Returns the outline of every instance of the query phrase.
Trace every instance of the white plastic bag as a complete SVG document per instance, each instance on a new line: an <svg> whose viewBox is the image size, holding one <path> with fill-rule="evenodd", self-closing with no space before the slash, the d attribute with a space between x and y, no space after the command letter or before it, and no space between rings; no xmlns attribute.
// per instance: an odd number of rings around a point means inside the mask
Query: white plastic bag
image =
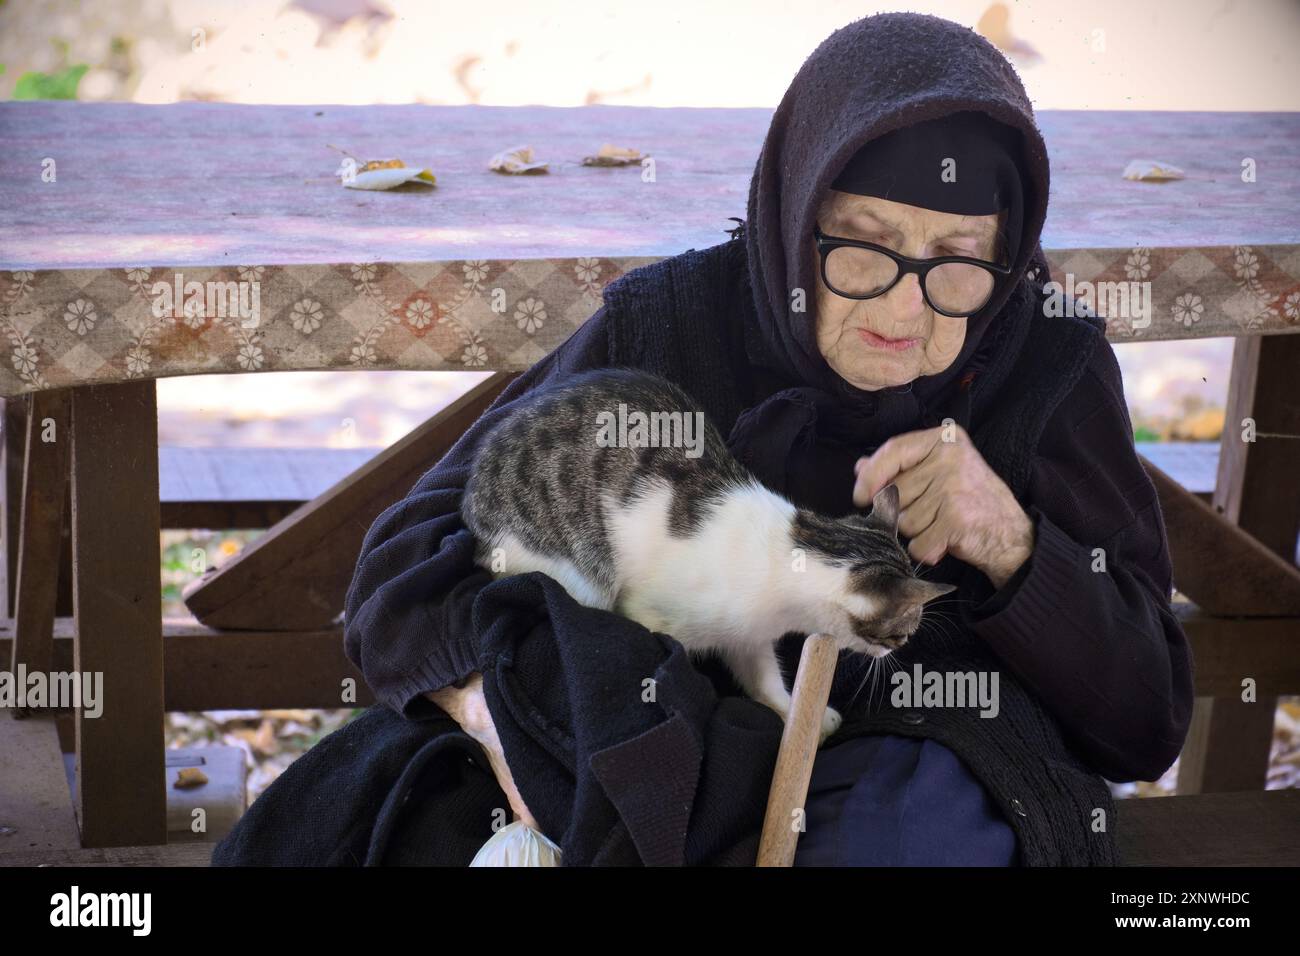
<svg viewBox="0 0 1300 956"><path fill-rule="evenodd" d="M521 821L515 821L499 829L483 846L469 865L473 867L514 866L560 866L561 849L543 834Z"/></svg>

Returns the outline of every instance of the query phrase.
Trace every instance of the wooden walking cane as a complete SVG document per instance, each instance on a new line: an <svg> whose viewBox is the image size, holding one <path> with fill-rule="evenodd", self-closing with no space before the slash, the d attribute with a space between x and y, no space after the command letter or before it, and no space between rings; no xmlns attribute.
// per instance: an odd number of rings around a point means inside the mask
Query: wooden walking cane
<svg viewBox="0 0 1300 956"><path fill-rule="evenodd" d="M756 863L760 867L789 866L793 864L800 828L795 826L795 810L803 810L838 656L838 649L832 635L815 633L805 640L793 686L791 711L782 736L772 780Z"/></svg>

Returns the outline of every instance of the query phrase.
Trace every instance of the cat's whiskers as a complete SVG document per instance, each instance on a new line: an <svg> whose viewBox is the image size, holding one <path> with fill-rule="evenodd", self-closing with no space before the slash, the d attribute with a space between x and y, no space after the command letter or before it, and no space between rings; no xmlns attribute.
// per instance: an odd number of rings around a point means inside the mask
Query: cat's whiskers
<svg viewBox="0 0 1300 956"><path fill-rule="evenodd" d="M967 598L954 598L942 599L926 605L922 628L933 622L936 629L930 632L942 637L951 642L955 642L957 635L948 629L958 630L963 626L950 614L949 608L941 606L946 603L950 606L962 603L972 603Z"/></svg>
<svg viewBox="0 0 1300 956"><path fill-rule="evenodd" d="M846 713L851 710L858 697L870 677L871 685L868 692L868 711L870 712L876 685L882 669L889 670L892 677L892 670L900 667L891 654L881 658L871 658L861 681L845 708ZM888 677L884 683L888 685ZM883 702L883 687L882 689L882 704ZM881 663L881 667L876 666Z"/></svg>

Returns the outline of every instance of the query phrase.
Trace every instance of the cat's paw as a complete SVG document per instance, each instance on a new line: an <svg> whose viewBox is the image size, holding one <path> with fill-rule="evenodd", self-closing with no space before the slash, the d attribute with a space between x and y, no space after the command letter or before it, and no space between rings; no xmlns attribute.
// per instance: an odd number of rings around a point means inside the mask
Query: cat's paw
<svg viewBox="0 0 1300 956"><path fill-rule="evenodd" d="M822 719L822 726L819 739L819 745L825 742L827 738L837 731L843 723L843 719L840 713L833 707L827 706Z"/></svg>

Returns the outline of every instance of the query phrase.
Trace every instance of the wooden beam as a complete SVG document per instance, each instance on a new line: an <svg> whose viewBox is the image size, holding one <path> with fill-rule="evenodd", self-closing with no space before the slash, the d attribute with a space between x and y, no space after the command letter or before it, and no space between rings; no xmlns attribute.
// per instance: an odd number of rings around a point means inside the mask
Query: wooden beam
<svg viewBox="0 0 1300 956"><path fill-rule="evenodd" d="M1275 696L1261 694L1254 701L1246 702L1237 697L1214 698L1199 696L1195 699L1188 734L1179 760L1176 791L1181 794L1262 790L1267 780L1268 759L1275 725L1277 701Z"/></svg>
<svg viewBox="0 0 1300 956"><path fill-rule="evenodd" d="M1213 507L1223 522L1237 525L1289 572L1287 577L1249 574L1239 563L1240 553L1205 554L1207 572L1241 584L1242 578L1262 586L1271 578L1279 593L1273 606L1278 613L1292 613L1296 589L1290 582L1300 575L1293 562L1300 519L1300 496L1296 492L1296 476L1300 471L1300 401L1295 392L1295 370L1300 367L1300 337L1240 338L1235 344ZM1198 699L1194 705L1192 723L1179 765L1178 792L1189 793L1261 789L1266 781L1277 703L1276 697L1260 691L1249 702L1236 698ZM1243 441L1244 422L1250 418L1255 422L1256 441ZM1259 595L1244 599L1255 605Z"/></svg>
<svg viewBox="0 0 1300 956"><path fill-rule="evenodd" d="M1207 613L1216 616L1300 616L1300 570L1282 558L1181 487L1147 459L1141 459L1156 488L1165 523L1173 568L1174 583L1177 589Z"/></svg>
<svg viewBox="0 0 1300 956"><path fill-rule="evenodd" d="M243 554L184 589L186 606L202 623L215 628L271 630L310 630L328 627L340 616L365 534L381 512L403 497L417 480L435 464L515 377L515 373L497 373L484 381L258 539Z"/></svg>
<svg viewBox="0 0 1300 956"><path fill-rule="evenodd" d="M1296 376L1300 369L1300 336L1238 338L1235 342L1230 386L1213 504L1217 513L1247 531L1273 553L1293 562L1300 530L1300 395L1296 391ZM1254 418L1258 434L1253 442L1242 441L1242 419Z"/></svg>
<svg viewBox="0 0 1300 956"><path fill-rule="evenodd" d="M0 471L0 492L3 496L3 515L0 526L0 536L3 540L0 555L3 559L4 585L0 598L6 616L12 616L16 598L15 593L17 558L22 494L23 456L25 451L27 408L31 400L30 396L17 396L3 399L3 433L0 437L0 453L3 457L3 467Z"/></svg>
<svg viewBox="0 0 1300 956"><path fill-rule="evenodd" d="M163 626L164 678L164 708L169 712L233 709L310 708L330 709L369 706L375 699L362 676L344 655L342 628L300 632L217 631L192 622L165 620ZM73 619L57 618L54 623L54 670L73 670ZM0 620L0 657L9 653L12 646L14 627L12 619ZM355 680L356 700L343 699L344 680Z"/></svg>
<svg viewBox="0 0 1300 956"><path fill-rule="evenodd" d="M214 631L199 625L171 625L164 643L166 667L165 699L167 711L278 708L340 708L369 705L375 701L361 674L344 655L342 629L299 632ZM345 699L345 690L355 691Z"/></svg>
<svg viewBox="0 0 1300 956"><path fill-rule="evenodd" d="M60 616L73 616L73 576L72 541L70 521L71 509L71 480L65 483L65 499L63 509L64 519L60 530L61 540L56 606L56 614Z"/></svg>
<svg viewBox="0 0 1300 956"><path fill-rule="evenodd" d="M77 765L77 805L83 845L99 847L166 843L159 513L158 502L157 413L154 381L74 388L72 399L72 513L75 638L74 665L76 672L101 675L102 715L90 718L82 708L76 711Z"/></svg>
<svg viewBox="0 0 1300 956"><path fill-rule="evenodd" d="M1300 789L1270 791L1124 799L1116 801L1115 833L1123 866L1300 866Z"/></svg>
<svg viewBox="0 0 1300 956"><path fill-rule="evenodd" d="M303 501L251 501L210 501L160 502L161 528L166 529L209 529L218 530L271 528L307 502Z"/></svg>
<svg viewBox="0 0 1300 956"><path fill-rule="evenodd" d="M357 680L357 706L369 706L375 698L344 653L341 627L303 632L218 631L192 622L164 620L164 703L168 712L215 709L330 708L353 706L340 698L341 682L348 677ZM1260 694L1300 694L1300 621L1290 618L1214 618L1181 601L1173 606L1193 650L1195 690L1198 696L1239 697L1242 677L1255 678ZM59 617L54 621L54 670L72 670L73 620ZM0 659L11 651L14 627L12 619L0 620Z"/></svg>
<svg viewBox="0 0 1300 956"><path fill-rule="evenodd" d="M25 445L16 587L15 634L9 668L16 674L21 666L28 672L48 673L52 668L52 629L56 611L63 524L70 463L70 395L67 389L38 393L32 397Z"/></svg>
<svg viewBox="0 0 1300 956"><path fill-rule="evenodd" d="M79 847L79 839L68 783L54 719L46 715L17 720L0 714L0 854L11 851L47 852Z"/></svg>
<svg viewBox="0 0 1300 956"><path fill-rule="evenodd" d="M1255 681L1255 690L1260 697L1300 693L1300 618L1219 618L1208 615L1196 607L1177 602L1173 607L1191 647L1194 664L1194 692L1199 697L1241 700L1244 679Z"/></svg>

